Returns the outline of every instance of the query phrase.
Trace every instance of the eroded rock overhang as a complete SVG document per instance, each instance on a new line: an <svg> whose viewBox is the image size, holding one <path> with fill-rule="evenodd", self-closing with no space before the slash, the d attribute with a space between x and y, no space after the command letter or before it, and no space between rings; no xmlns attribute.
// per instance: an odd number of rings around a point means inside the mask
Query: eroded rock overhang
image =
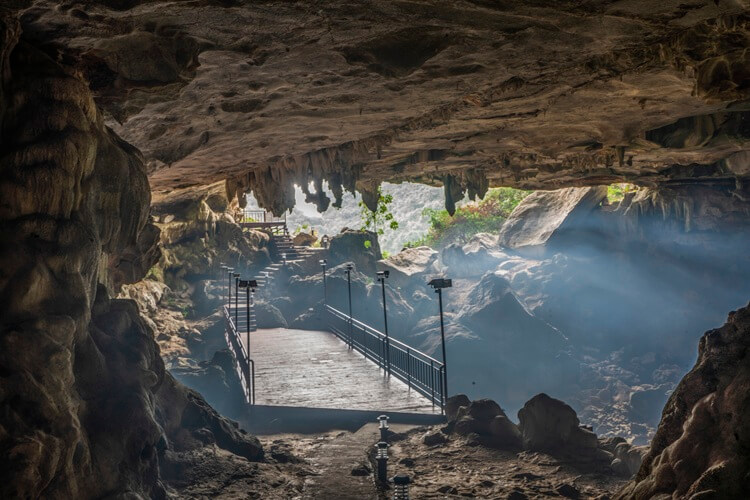
<svg viewBox="0 0 750 500"><path fill-rule="evenodd" d="M154 192L224 180L231 195L253 191L261 204L279 214L294 205L293 184L314 186L309 197L323 210L332 202L320 184L326 179L336 200L347 190L359 190L370 205L381 180L445 183L448 207L462 193L482 195L491 184L543 189L627 181L651 187L667 182L735 182L750 175L750 108L749 5L747 1L649 2L465 2L459 5L444 1L285 3L127 1L53 3L42 0L31 2L22 19L26 34L59 46L60 58L80 69L117 133L144 152Z"/></svg>

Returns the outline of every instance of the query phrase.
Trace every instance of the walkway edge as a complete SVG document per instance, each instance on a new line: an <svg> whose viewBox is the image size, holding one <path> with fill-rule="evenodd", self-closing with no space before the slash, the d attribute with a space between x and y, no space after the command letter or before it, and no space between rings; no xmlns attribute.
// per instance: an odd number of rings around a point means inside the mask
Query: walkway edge
<svg viewBox="0 0 750 500"><path fill-rule="evenodd" d="M284 433L299 433L303 434L324 432L332 430L342 430L355 431L368 423L375 422L380 414L388 414L390 423L418 425L433 425L445 423L445 416L437 414L432 414L370 410L352 410L321 408L259 405L248 406L245 419L240 423L248 432L258 435L264 435Z"/></svg>

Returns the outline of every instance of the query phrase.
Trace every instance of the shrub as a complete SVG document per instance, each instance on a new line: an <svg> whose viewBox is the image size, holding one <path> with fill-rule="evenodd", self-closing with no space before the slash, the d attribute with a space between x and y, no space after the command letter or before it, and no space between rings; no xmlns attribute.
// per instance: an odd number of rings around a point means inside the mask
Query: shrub
<svg viewBox="0 0 750 500"><path fill-rule="evenodd" d="M425 209L423 213L429 218L430 229L423 238L406 244L407 247L426 246L441 248L453 243L466 243L473 235L484 232L497 234L503 223L515 208L530 192L512 188L496 188L488 191L484 199L478 202L474 202L458 207L452 218L446 210Z"/></svg>

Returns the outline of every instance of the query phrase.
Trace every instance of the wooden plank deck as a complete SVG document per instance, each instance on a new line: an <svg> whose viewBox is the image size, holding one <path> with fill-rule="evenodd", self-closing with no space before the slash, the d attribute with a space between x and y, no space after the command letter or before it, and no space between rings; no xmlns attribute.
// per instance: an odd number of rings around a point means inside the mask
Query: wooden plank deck
<svg viewBox="0 0 750 500"><path fill-rule="evenodd" d="M431 413L440 414L440 408L431 404L427 399L394 377L387 378L377 366L356 351L349 350L346 344L333 334L328 332L290 329L266 329L251 333L250 352L256 366L256 404L322 408Z"/></svg>

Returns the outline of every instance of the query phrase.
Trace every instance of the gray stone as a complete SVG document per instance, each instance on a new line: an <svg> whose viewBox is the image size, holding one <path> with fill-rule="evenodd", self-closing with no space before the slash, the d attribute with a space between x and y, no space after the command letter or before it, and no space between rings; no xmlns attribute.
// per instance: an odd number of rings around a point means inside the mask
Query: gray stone
<svg viewBox="0 0 750 500"><path fill-rule="evenodd" d="M429 446L433 446L443 444L448 441L447 437L442 432L436 431L438 432L432 432L425 434L422 440L425 445Z"/></svg>
<svg viewBox="0 0 750 500"><path fill-rule="evenodd" d="M445 408L446 420L451 421L456 420L458 411L460 407L468 407L471 402L468 397L464 394L458 394L447 398Z"/></svg>
<svg viewBox="0 0 750 500"><path fill-rule="evenodd" d="M509 248L536 247L548 244L555 238L559 237L570 227L583 217L587 215L607 197L607 189L605 185L596 187L570 188L553 191L536 191L525 198L514 210L504 224L500 232L498 241L500 246Z"/></svg>
<svg viewBox="0 0 750 500"><path fill-rule="evenodd" d="M552 398L545 394L539 394L527 402L518 413L520 423L519 427L522 434L524 447L530 450L548 451L569 449L590 450L595 450L599 444L595 434L587 429L580 427L580 423L575 412L570 406L559 400Z"/></svg>

